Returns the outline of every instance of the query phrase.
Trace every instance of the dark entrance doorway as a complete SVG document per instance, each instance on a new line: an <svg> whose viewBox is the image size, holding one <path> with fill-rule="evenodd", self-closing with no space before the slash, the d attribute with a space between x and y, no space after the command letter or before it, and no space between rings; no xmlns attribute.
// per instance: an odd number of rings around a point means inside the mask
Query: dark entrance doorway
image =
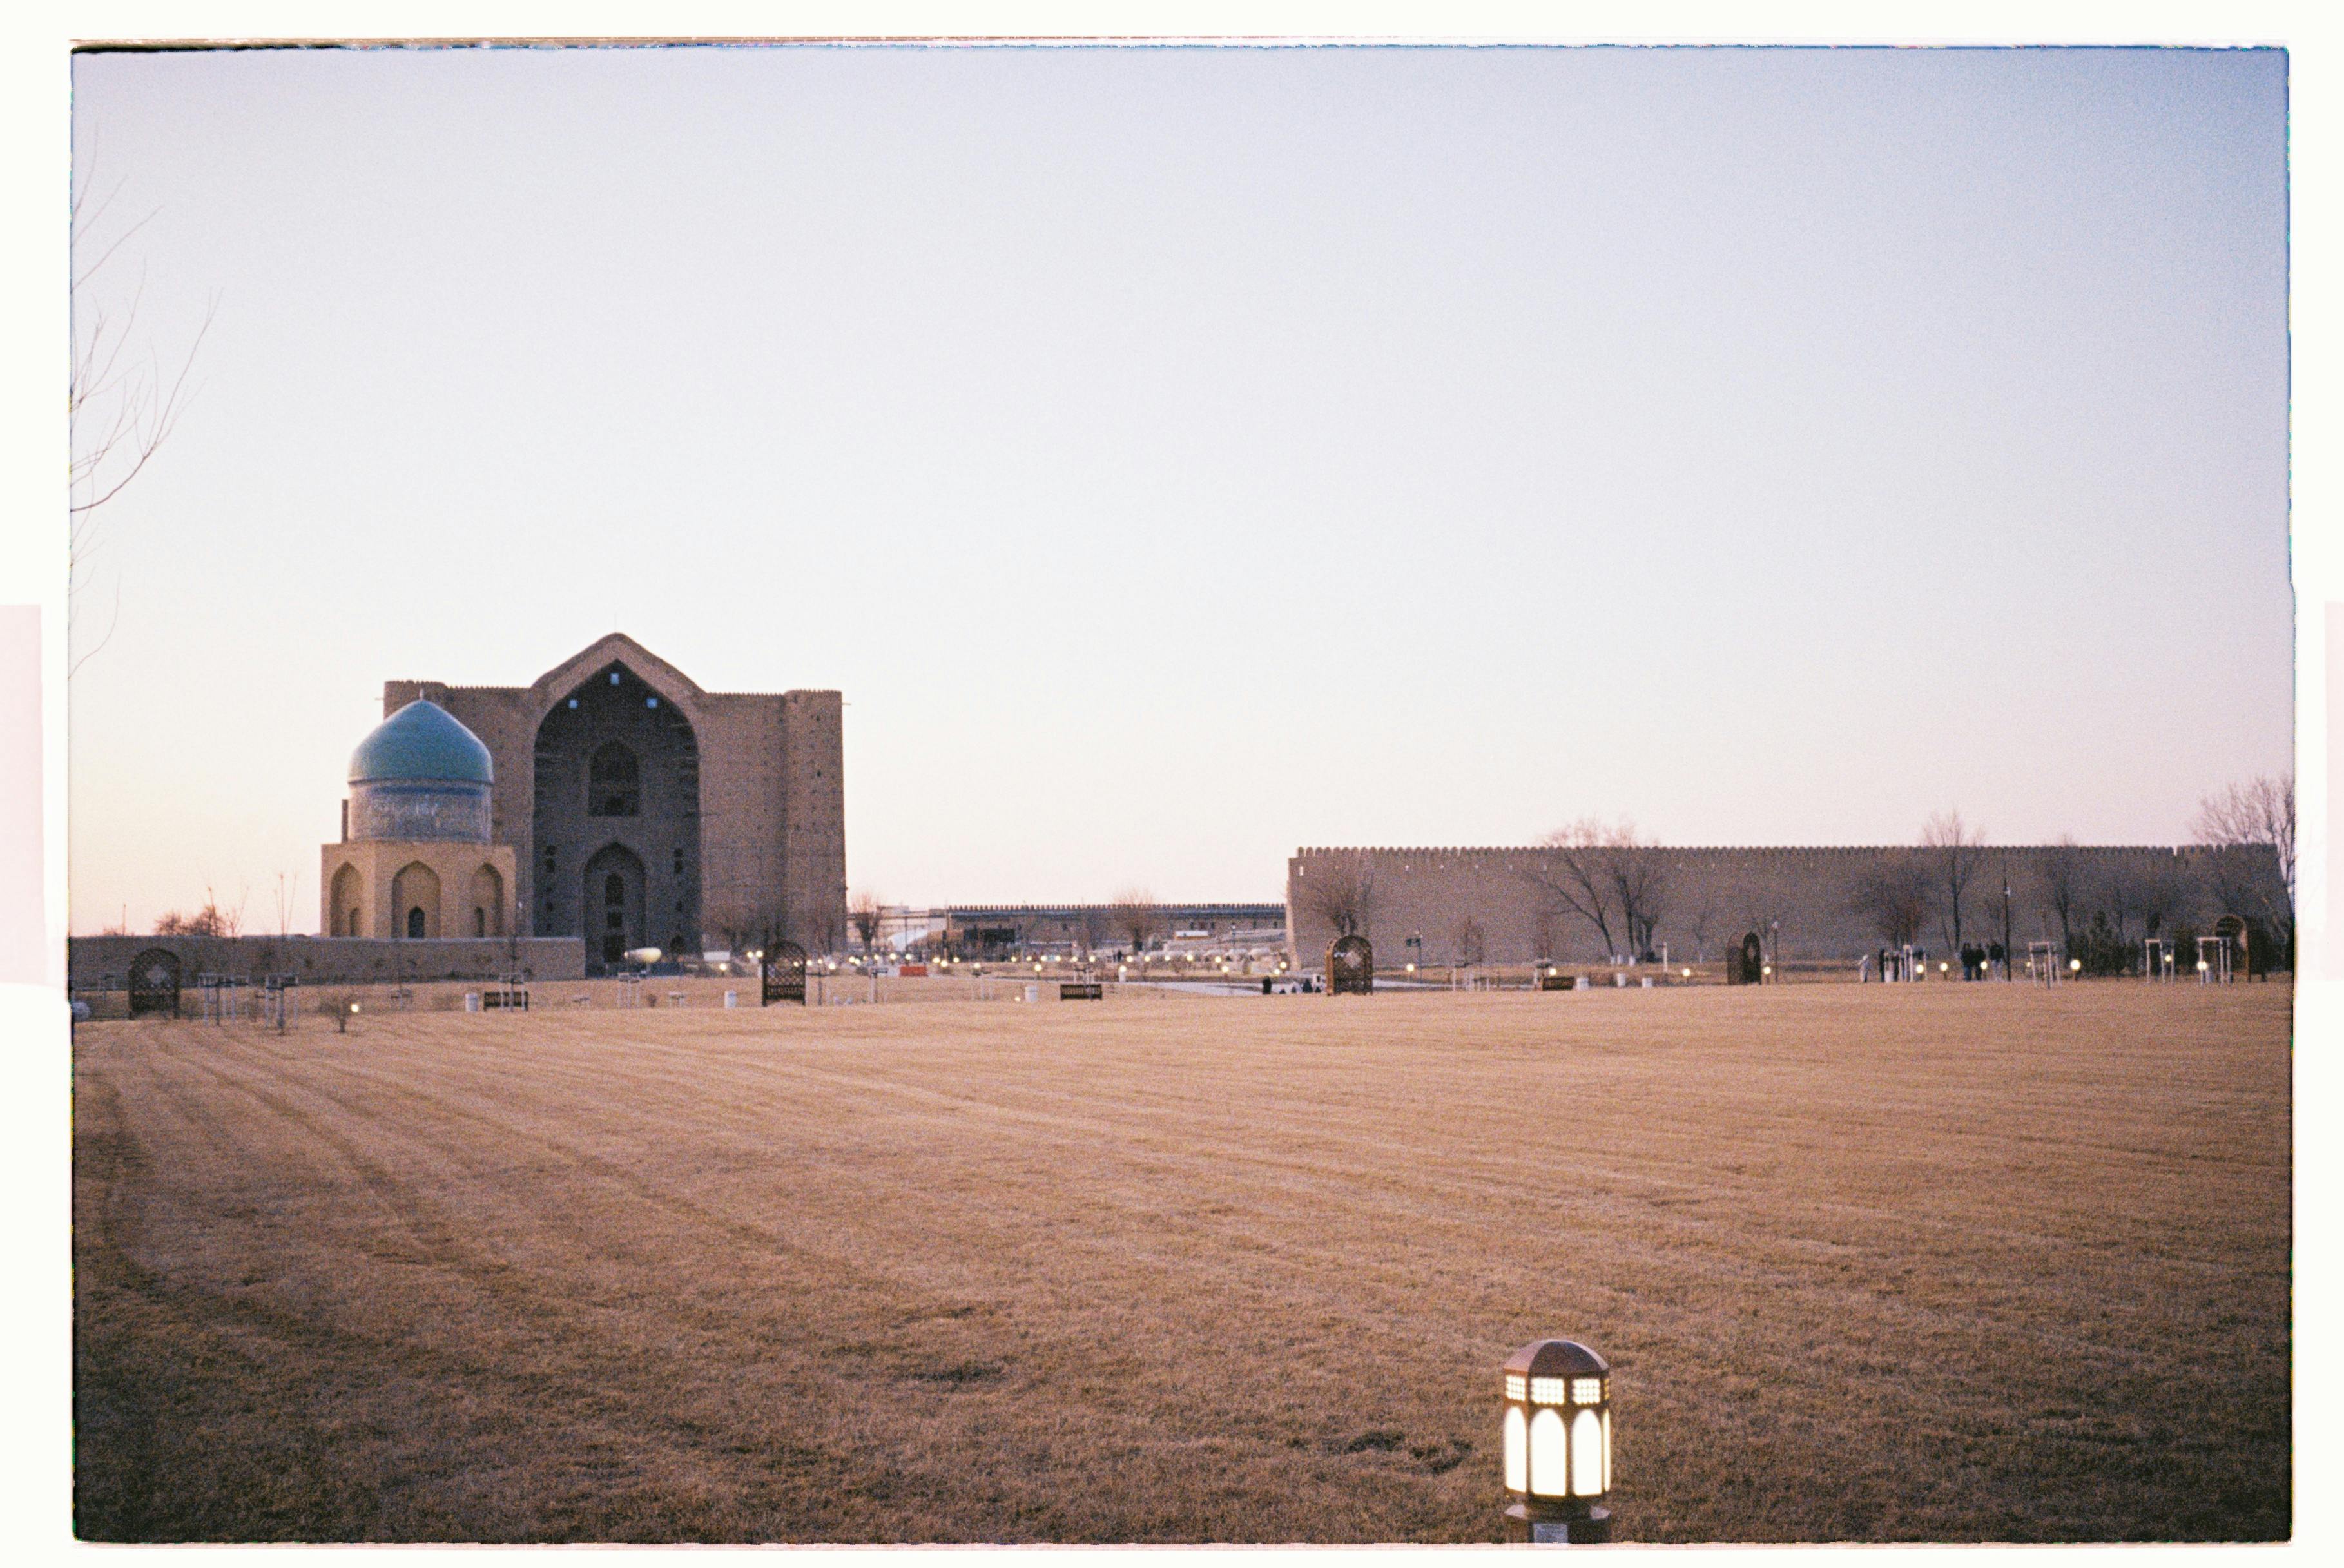
<svg viewBox="0 0 2344 1568"><path fill-rule="evenodd" d="M602 966L620 966L626 952L646 946L644 916L644 871L642 860L623 846L614 845L604 847L587 863L583 875L582 905L587 920L586 942L590 955L598 955Z"/></svg>

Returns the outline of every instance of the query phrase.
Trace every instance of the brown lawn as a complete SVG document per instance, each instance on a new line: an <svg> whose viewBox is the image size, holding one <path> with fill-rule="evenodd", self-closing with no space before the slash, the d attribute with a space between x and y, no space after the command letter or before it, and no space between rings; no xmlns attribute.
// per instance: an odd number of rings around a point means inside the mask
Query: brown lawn
<svg viewBox="0 0 2344 1568"><path fill-rule="evenodd" d="M76 1046L76 1519L93 1539L1020 1541L1495 1541L1500 1362L1520 1342L1555 1333L1590 1341L1615 1366L1617 1520L1630 1541L2278 1538L2289 1532L2289 989L2111 984L1382 996L713 1010L368 1013L347 1037L312 1016L288 1035L182 1022L85 1025Z"/></svg>

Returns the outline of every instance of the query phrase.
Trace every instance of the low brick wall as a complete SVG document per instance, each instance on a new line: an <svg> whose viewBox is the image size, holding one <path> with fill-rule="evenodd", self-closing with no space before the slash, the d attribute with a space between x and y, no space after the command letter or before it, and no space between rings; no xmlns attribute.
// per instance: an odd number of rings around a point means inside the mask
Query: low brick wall
<svg viewBox="0 0 2344 1568"><path fill-rule="evenodd" d="M68 941L68 983L76 992L124 988L134 957L151 947L172 951L180 960L183 986L192 992L199 973L217 973L253 979L270 974L290 974L304 985L365 984L494 979L515 963L514 946L502 938L394 939L275 936L215 937L134 936L71 937ZM539 981L574 981L584 975L584 947L579 937L524 938L518 943L518 965Z"/></svg>

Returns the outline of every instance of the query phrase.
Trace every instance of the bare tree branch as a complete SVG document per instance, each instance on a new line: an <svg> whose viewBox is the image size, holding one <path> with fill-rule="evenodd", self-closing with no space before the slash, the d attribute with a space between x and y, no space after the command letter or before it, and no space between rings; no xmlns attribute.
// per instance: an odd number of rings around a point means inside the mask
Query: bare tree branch
<svg viewBox="0 0 2344 1568"><path fill-rule="evenodd" d="M1932 814L1922 829L1921 845L1929 852L1944 902L1938 906L1949 952L1958 952L1962 946L1963 910L1966 890L1983 864L1984 832L1965 824L1957 809Z"/></svg>
<svg viewBox="0 0 2344 1568"><path fill-rule="evenodd" d="M126 182L117 180L92 205L96 157L91 154L69 205L70 243L78 261L70 277L76 325L66 389L68 425L68 619L71 625L98 545L95 518L137 480L171 435L194 398L190 377L217 310L217 296L208 301L201 322L174 372L151 349L142 358L133 352L146 280L142 266L126 309L118 314L93 294L99 277L157 214L151 211L106 240L98 232ZM108 644L119 621L119 576L113 612L106 634L69 663L69 679Z"/></svg>
<svg viewBox="0 0 2344 1568"><path fill-rule="evenodd" d="M1331 926L1339 936L1366 934L1381 902L1376 885L1372 856L1367 852L1353 851L1310 857L1304 862L1299 878L1302 907Z"/></svg>
<svg viewBox="0 0 2344 1568"><path fill-rule="evenodd" d="M2292 773L2275 775L2260 775L2243 783L2232 783L2218 793L2202 798L2191 829L2194 843L2213 846L2268 845L2278 855L2288 906L2285 916L2292 922L2296 895L2295 782Z"/></svg>

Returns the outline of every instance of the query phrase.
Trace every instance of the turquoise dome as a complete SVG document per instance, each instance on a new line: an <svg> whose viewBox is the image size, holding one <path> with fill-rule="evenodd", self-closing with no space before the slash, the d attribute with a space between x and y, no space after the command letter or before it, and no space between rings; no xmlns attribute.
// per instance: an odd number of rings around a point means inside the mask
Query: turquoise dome
<svg viewBox="0 0 2344 1568"><path fill-rule="evenodd" d="M493 784L491 755L486 746L460 722L429 700L417 700L404 706L369 734L352 753L348 777L351 784L403 780L466 783L486 786Z"/></svg>

